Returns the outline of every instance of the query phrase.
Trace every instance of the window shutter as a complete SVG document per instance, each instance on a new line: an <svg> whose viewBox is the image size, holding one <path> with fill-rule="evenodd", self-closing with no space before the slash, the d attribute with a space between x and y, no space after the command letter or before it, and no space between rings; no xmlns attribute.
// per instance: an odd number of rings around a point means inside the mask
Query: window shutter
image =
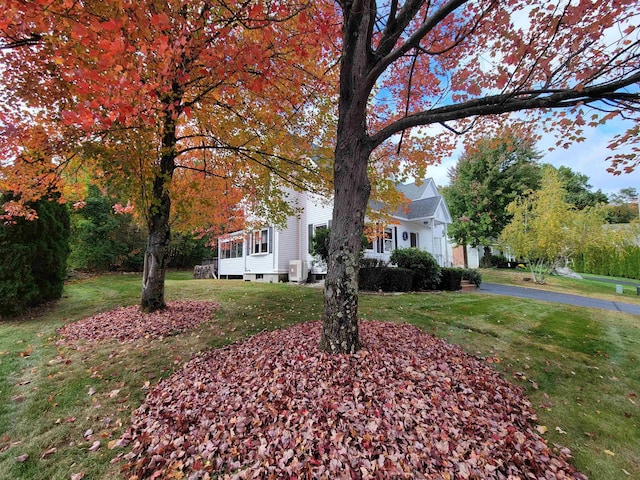
<svg viewBox="0 0 640 480"><path fill-rule="evenodd" d="M268 253L272 253L273 251L273 235L274 231L273 227L270 227L268 233Z"/></svg>
<svg viewBox="0 0 640 480"><path fill-rule="evenodd" d="M394 228L394 239L395 245L394 249L398 250L398 230L396 225Z"/></svg>
<svg viewBox="0 0 640 480"><path fill-rule="evenodd" d="M313 228L313 224L309 224L308 227L308 253L312 254L312 248Z"/></svg>

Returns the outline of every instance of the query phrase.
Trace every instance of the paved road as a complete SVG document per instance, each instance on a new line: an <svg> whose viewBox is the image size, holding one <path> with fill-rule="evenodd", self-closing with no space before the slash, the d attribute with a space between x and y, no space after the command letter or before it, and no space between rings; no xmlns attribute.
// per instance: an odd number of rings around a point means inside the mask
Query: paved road
<svg viewBox="0 0 640 480"><path fill-rule="evenodd" d="M484 293L511 296L567 304L592 308L599 308L633 314L640 315L640 304L629 304L581 296L577 295L552 292L538 289L497 284L482 282L479 292Z"/></svg>

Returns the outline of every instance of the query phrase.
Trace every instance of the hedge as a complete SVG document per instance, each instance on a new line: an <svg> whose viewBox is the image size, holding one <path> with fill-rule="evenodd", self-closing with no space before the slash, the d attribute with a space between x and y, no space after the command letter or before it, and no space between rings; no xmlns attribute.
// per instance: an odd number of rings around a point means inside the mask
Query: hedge
<svg viewBox="0 0 640 480"><path fill-rule="evenodd" d="M392 252L390 260L399 267L411 270L413 273L413 290L437 290L440 279L440 267L434 257L429 252L413 247L411 248L397 249Z"/></svg>
<svg viewBox="0 0 640 480"><path fill-rule="evenodd" d="M476 269L450 268L441 268L441 278L438 287L439 290L452 291L457 291L461 289L461 281L466 280L474 284L479 288L481 284L481 275Z"/></svg>
<svg viewBox="0 0 640 480"><path fill-rule="evenodd" d="M621 277L633 279L640 279L640 247L634 246L629 246L622 249L615 249L604 247L589 247L585 251L574 258L574 270L584 273L608 276Z"/></svg>
<svg viewBox="0 0 640 480"><path fill-rule="evenodd" d="M404 268L388 267L361 267L359 275L359 289L365 291L401 292L411 291L413 282L413 271Z"/></svg>

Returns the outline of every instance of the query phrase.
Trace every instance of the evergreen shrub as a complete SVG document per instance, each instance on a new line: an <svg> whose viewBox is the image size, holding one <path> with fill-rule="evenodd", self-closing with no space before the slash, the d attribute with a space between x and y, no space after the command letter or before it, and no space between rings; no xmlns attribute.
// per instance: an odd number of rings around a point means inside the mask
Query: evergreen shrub
<svg viewBox="0 0 640 480"><path fill-rule="evenodd" d="M408 269L413 272L413 290L433 290L437 289L440 281L440 267L434 257L429 252L414 247L394 250L391 255L391 262L395 264L399 267Z"/></svg>
<svg viewBox="0 0 640 480"><path fill-rule="evenodd" d="M67 206L59 203L56 197L42 199L30 205L37 213L38 218L30 221L23 218L16 218L10 223L0 225L0 293L0 315L13 316L21 313L28 308L58 298L62 295L63 286L66 275L69 250L70 221ZM2 197L3 202L10 199L10 195Z"/></svg>
<svg viewBox="0 0 640 480"><path fill-rule="evenodd" d="M381 290L384 292L406 292L412 290L413 280L413 272L409 269L390 267L361 267L359 274L359 289L365 291L377 291Z"/></svg>
<svg viewBox="0 0 640 480"><path fill-rule="evenodd" d="M441 274L440 281L438 287L439 290L452 291L457 291L461 289L461 282L463 278L463 269L459 268L441 268Z"/></svg>

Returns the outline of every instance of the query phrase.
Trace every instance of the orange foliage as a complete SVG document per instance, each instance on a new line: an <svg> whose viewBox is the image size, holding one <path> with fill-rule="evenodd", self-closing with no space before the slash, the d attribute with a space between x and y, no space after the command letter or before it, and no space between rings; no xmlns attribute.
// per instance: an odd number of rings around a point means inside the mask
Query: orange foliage
<svg viewBox="0 0 640 480"><path fill-rule="evenodd" d="M0 112L1 148L0 190L13 190L26 201L49 189L61 190L73 184L77 171L97 182L109 184L136 205L138 213L149 214L154 207L153 178L162 178L171 192L176 228L207 228L243 218L236 208L242 196L256 192L276 194L275 186L293 185L299 188L325 183L311 155L312 144L321 137L327 105L321 106L333 93L329 80L330 58L326 55L337 35L334 7L322 4L252 0L247 8L234 2L220 3L192 0L124 2L117 0L74 2L55 0L47 2L4 1L0 7L0 45L7 70L0 95L7 110ZM332 26L323 38L314 34L318 20ZM318 110L318 121L302 113ZM173 157L169 165L162 160Z"/></svg>

